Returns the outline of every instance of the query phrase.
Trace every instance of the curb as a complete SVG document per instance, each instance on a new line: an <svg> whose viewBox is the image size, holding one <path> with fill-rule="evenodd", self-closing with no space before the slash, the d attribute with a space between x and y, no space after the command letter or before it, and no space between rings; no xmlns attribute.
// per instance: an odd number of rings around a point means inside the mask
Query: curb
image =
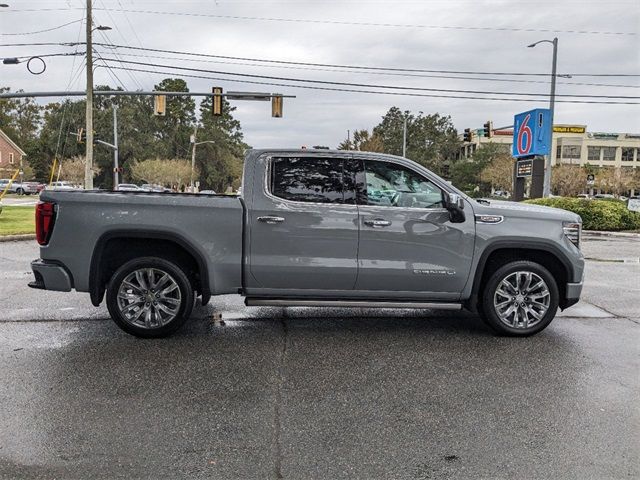
<svg viewBox="0 0 640 480"><path fill-rule="evenodd" d="M619 232L597 231L583 230L582 233L584 236L603 237L633 238L640 239L640 233L624 232Z"/></svg>
<svg viewBox="0 0 640 480"><path fill-rule="evenodd" d="M0 236L0 242L21 241L29 240L33 240L37 239L35 234L21 234L19 235L12 235Z"/></svg>

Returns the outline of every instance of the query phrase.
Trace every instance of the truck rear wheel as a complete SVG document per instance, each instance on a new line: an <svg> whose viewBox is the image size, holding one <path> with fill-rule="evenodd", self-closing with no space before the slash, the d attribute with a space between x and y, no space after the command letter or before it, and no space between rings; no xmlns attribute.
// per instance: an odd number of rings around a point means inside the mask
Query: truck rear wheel
<svg viewBox="0 0 640 480"><path fill-rule="evenodd" d="M510 336L528 336L538 333L548 326L555 316L558 308L559 296L557 284L554 278L548 270L535 262L527 261L515 261L506 264L496 270L489 278L485 286L482 296L482 311L481 315L484 321L499 334Z"/></svg>
<svg viewBox="0 0 640 480"><path fill-rule="evenodd" d="M128 333L143 338L158 338L170 335L183 325L190 315L194 304L194 291L189 279L178 265L164 259L155 257L144 257L131 260L120 267L113 275L107 287L106 299L109 312L112 318L119 327Z"/></svg>

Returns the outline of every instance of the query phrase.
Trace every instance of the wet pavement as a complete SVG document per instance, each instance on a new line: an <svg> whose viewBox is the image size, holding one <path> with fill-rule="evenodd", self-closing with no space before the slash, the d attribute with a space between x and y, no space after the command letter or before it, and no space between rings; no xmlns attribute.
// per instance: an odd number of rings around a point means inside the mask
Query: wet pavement
<svg viewBox="0 0 640 480"><path fill-rule="evenodd" d="M34 291L27 289L29 259L38 255L32 242L0 242L0 478L360 478L429 479L452 478L640 478L640 368L640 264L615 262L611 257L633 256L640 244L628 239L584 242L587 261L586 301L564 312L541 334L527 339L495 338L474 316L458 313L443 314L424 310L368 310L292 308L245 308L237 296L218 297L210 306L197 308L187 326L170 339L145 341L124 334L111 322L104 308L93 308L85 294ZM223 313L224 325L210 320L213 312Z"/></svg>

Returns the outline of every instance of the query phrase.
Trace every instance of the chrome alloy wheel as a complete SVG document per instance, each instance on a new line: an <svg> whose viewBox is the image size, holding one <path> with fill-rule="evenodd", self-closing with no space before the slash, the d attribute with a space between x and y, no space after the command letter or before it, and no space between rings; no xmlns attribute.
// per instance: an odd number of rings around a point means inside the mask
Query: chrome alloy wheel
<svg viewBox="0 0 640 480"><path fill-rule="evenodd" d="M551 297L549 289L545 281L538 274L528 271L518 271L509 274L499 283L494 295L494 308L501 322L512 328L525 329L536 325L543 319L549 308Z"/></svg>
<svg viewBox="0 0 640 480"><path fill-rule="evenodd" d="M117 296L118 309L124 319L129 323L135 326L150 329L160 328L174 319L178 314L181 304L181 292L178 284L174 278L165 271L154 268L143 268L132 272L121 282Z"/></svg>

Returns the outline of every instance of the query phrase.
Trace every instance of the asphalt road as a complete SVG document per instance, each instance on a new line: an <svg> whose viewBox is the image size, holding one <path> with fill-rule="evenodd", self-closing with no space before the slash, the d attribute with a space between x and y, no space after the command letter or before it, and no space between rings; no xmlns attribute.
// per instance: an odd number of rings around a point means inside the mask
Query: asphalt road
<svg viewBox="0 0 640 480"><path fill-rule="evenodd" d="M93 308L85 294L33 291L26 288L29 260L38 256L33 242L0 242L0 478L256 478L321 479L560 478L640 478L639 346L640 300L640 242L636 239L586 240L587 272L584 301L564 312L542 333L529 339L497 338L472 316L408 310L283 309L245 308L237 296L219 297L209 307L198 307L186 328L167 340L143 341L124 334L109 320L105 308ZM224 326L210 321L213 312L222 312Z"/></svg>

